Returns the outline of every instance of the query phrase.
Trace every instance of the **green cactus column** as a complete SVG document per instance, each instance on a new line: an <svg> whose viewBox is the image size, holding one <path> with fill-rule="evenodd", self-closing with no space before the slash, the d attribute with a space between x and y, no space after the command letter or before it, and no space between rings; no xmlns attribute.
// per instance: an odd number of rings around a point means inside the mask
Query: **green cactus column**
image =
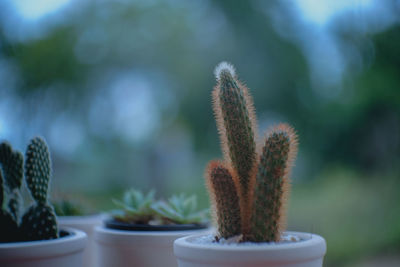
<svg viewBox="0 0 400 267"><path fill-rule="evenodd" d="M23 170L23 157L21 153L13 150L10 144L6 142L0 143L0 242L12 242L20 240L20 234L18 230L19 213L22 200L19 191L22 184ZM4 206L5 197L7 194L8 203Z"/></svg>
<svg viewBox="0 0 400 267"><path fill-rule="evenodd" d="M289 173L293 162L297 152L297 138L292 128L285 124L281 124L274 128L267 136L260 159L256 180L256 184L254 188L254 201L251 218L250 231L244 238L245 241L264 242L279 241L285 222L285 203L289 187Z"/></svg>
<svg viewBox="0 0 400 267"><path fill-rule="evenodd" d="M48 189L51 173L51 165L50 156L47 145L44 140L39 137L34 137L27 147L25 165L25 177L28 188L35 202L23 216L21 227L28 240L36 240L53 239L58 237L58 229L55 214L53 208L48 203Z"/></svg>
<svg viewBox="0 0 400 267"><path fill-rule="evenodd" d="M4 197L5 196L3 180L1 169L0 170L0 243L6 242L10 242L19 241L18 226L18 225L13 215L5 209L1 208L3 207Z"/></svg>
<svg viewBox="0 0 400 267"><path fill-rule="evenodd" d="M238 181L235 181L240 198L242 217L242 223L244 227L248 225L248 221L250 205L250 193L254 180L254 176L256 169L256 119L252 100L248 92L248 89L237 80L233 67L225 62L221 62L217 67L215 72L217 79L217 84L213 92L213 107L217 122L218 129L220 134L225 160L230 163L237 176Z"/></svg>
<svg viewBox="0 0 400 267"><path fill-rule="evenodd" d="M238 194L230 171L221 163L217 161L211 161L207 168L207 175L206 173L207 184L214 209L216 214L214 214L218 230L220 237L227 238L241 234L241 219Z"/></svg>
<svg viewBox="0 0 400 267"><path fill-rule="evenodd" d="M23 174L23 157L22 153L18 151L14 151L9 143L5 142L0 144L0 164L2 168L5 180L5 184L7 189L8 200L7 204L10 212L16 221L18 217L20 212L19 207L22 206L22 199L20 193L20 189L22 184Z"/></svg>

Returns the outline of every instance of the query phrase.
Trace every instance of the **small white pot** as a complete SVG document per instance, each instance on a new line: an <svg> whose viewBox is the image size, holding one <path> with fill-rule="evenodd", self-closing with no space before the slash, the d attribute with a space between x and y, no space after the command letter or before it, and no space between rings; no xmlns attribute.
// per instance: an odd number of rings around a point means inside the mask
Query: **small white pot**
<svg viewBox="0 0 400 267"><path fill-rule="evenodd" d="M185 237L178 239L174 242L174 252L178 262L178 267L225 267L229 266L240 267L316 267L322 267L323 260L326 250L326 242L322 237L314 234L294 232L287 232L287 234L294 235L300 238L302 241L276 244L232 244L228 245L215 243L209 244L197 241L201 235L197 235Z"/></svg>
<svg viewBox="0 0 400 267"><path fill-rule="evenodd" d="M176 267L177 263L173 251L173 243L175 239L193 234L208 233L209 229L177 231L133 231L109 229L103 226L97 226L95 229L95 240L97 247L97 251L99 267L126 267L130 266L141 267Z"/></svg>
<svg viewBox="0 0 400 267"><path fill-rule="evenodd" d="M94 215L84 216L57 216L59 226L63 228L66 227L70 227L81 230L86 233L88 239L83 255L83 266L88 267L98 267L97 261L96 263L97 258L95 254L94 229L96 225L101 225L104 216L99 214Z"/></svg>
<svg viewBox="0 0 400 267"><path fill-rule="evenodd" d="M83 267L82 258L83 260L83 252L87 239L86 234L82 231L70 228L64 228L65 231L69 232L69 235L61 238L51 240L35 241L24 242L4 243L0 243L0 266L3 267Z"/></svg>

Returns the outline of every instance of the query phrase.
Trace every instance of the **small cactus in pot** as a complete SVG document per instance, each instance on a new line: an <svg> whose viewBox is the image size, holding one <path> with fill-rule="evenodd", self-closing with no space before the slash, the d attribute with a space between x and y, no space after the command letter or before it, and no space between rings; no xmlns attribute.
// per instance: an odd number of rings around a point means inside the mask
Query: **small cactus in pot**
<svg viewBox="0 0 400 267"><path fill-rule="evenodd" d="M25 162L22 153L18 151L14 151L9 143L6 142L0 143L0 242L12 242L54 239L59 237L57 222L53 207L48 203L48 187L51 175L51 165L50 156L47 145L43 139L39 137L35 137L30 142L27 148ZM35 201L21 217L21 211L23 207L22 199L20 195L21 187L24 174L26 183L29 191Z"/></svg>
<svg viewBox="0 0 400 267"><path fill-rule="evenodd" d="M208 164L206 172L206 182L214 210L214 215L218 232L218 237L227 239L238 235L241 242L266 242L279 241L285 226L285 207L288 196L290 171L297 153L297 137L292 127L286 124L279 124L267 132L263 143L257 145L257 130L256 117L252 99L247 88L237 78L234 69L230 64L223 62L216 67L215 74L218 82L213 91L213 107L221 140L222 149L224 157L223 161L212 161Z"/></svg>

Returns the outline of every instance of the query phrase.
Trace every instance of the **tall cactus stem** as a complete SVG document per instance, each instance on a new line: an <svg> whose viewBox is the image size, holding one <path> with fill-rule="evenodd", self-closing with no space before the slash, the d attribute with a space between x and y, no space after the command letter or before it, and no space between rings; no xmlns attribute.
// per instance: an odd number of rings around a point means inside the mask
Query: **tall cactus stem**
<svg viewBox="0 0 400 267"><path fill-rule="evenodd" d="M223 163L216 161L211 161L207 167L206 176L206 182L215 214L213 214L218 230L220 237L227 238L241 234L241 220L239 199L232 173Z"/></svg>
<svg viewBox="0 0 400 267"><path fill-rule="evenodd" d="M251 208L252 188L254 184L257 162L256 149L257 131L255 111L252 99L245 85L239 82L231 65L223 61L216 67L215 72L217 83L213 91L213 108L217 123L218 130L220 134L221 144L225 160L233 169L236 174L237 179L235 181L239 194L242 213L242 223L244 226L248 225L248 220L250 215L248 212Z"/></svg>
<svg viewBox="0 0 400 267"><path fill-rule="evenodd" d="M244 241L263 242L279 241L282 232L285 227L286 221L286 206L290 184L289 179L291 169L297 153L297 137L293 129L286 124L280 124L272 129L267 135L266 140L261 152L254 190L254 200L251 218L250 232L244 234Z"/></svg>

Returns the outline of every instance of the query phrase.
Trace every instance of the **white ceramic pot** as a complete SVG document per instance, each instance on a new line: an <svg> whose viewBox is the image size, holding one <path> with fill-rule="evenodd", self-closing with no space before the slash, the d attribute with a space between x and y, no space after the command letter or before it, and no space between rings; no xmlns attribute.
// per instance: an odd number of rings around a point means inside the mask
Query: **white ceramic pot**
<svg viewBox="0 0 400 267"><path fill-rule="evenodd" d="M99 267L126 267L130 266L141 267L176 267L177 263L173 251L173 242L178 238L193 234L208 233L209 229L177 231L133 231L109 229L103 226L97 226L95 229L95 241L96 243Z"/></svg>
<svg viewBox="0 0 400 267"><path fill-rule="evenodd" d="M230 266L239 267L316 267L322 267L323 260L326 250L326 241L320 236L313 234L294 232L287 232L287 234L298 236L302 241L277 244L260 244L254 245L238 244L224 245L216 243L211 244L203 243L197 241L201 235L197 235L185 237L178 239L174 242L174 253L177 259L179 267L226 267Z"/></svg>
<svg viewBox="0 0 400 267"><path fill-rule="evenodd" d="M94 235L94 229L96 225L101 225L103 219L103 215L97 214L96 215L82 216L57 216L59 226L63 228L66 227L70 227L81 230L86 233L88 239L83 255L83 266L88 267L97 267L97 261L96 263L97 258L95 254L96 252L95 248Z"/></svg>
<svg viewBox="0 0 400 267"><path fill-rule="evenodd" d="M5 243L0 243L0 266L3 267L83 267L83 251L85 247L87 239L86 234L82 231L70 228L65 228L64 230L70 233L69 235L61 238L51 240Z"/></svg>

